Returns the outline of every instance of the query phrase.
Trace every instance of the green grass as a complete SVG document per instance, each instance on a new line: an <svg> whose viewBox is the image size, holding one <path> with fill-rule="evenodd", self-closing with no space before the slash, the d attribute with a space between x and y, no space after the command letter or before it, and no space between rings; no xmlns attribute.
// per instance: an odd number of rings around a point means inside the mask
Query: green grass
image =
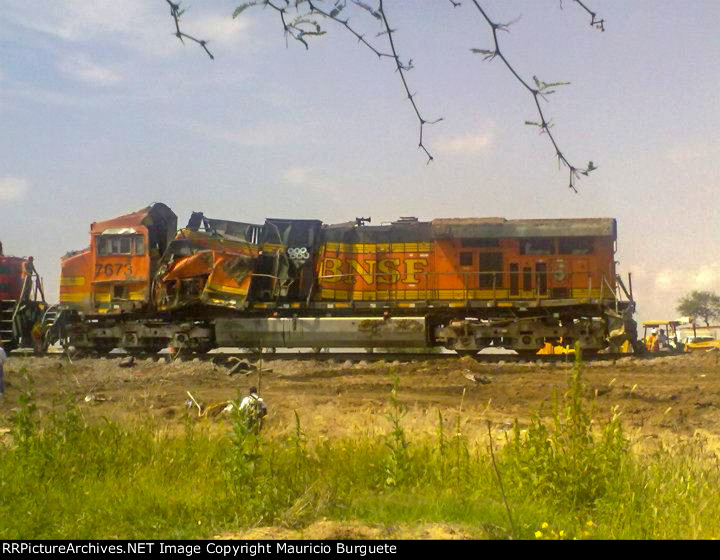
<svg viewBox="0 0 720 560"><path fill-rule="evenodd" d="M580 362L568 379L568 392L558 396L550 422L537 418L527 430L511 430L501 450L494 449L495 469L487 441L469 441L460 431L460 424L450 425L439 415L436 436L417 438L403 428L404 409L394 389L389 396L388 415L392 429L385 435L311 441L305 436L299 416L291 438L266 438L247 431L240 420L226 436L211 435L189 418L183 435L171 435L155 425L122 425L108 421L86 425L75 406L39 421L29 391L14 419L12 437L0 450L0 539L23 538L183 538L206 537L246 527L269 525L301 527L321 518L389 525L435 522L455 524L492 538L704 538L720 536L719 470L699 445L687 445L641 457L633 453L617 414L606 420L594 418L591 405L582 399L582 366Z"/></svg>

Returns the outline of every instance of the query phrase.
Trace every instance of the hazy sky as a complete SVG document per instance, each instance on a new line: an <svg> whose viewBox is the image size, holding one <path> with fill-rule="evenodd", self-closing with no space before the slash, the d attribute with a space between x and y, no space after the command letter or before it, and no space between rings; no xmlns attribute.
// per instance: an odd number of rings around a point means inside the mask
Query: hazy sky
<svg viewBox="0 0 720 560"><path fill-rule="evenodd" d="M619 223L618 258L623 275L632 272L640 319L675 317L676 299L693 288L720 291L720 34L720 3L716 0L675 1L585 0L607 21L604 34L590 27L587 15L569 0L534 0L482 0L482 4L498 22L520 18L502 38L504 51L524 77L572 83L555 93L545 108L563 151L580 166L592 160L600 169L579 183L579 194L570 193L547 139L522 123L536 118L532 99L498 61L486 62L469 49L491 47L490 31L469 0L455 10L446 0L386 0L385 7L401 56L415 61L407 79L426 118L444 117L444 121L426 129L426 143L437 159L430 166L417 148L417 121L391 62L376 57L341 28L327 24L328 35L312 40L310 49L284 39L278 15L267 8L248 10L236 21L230 15L241 0L195 0L182 18L185 32L207 39L216 59L212 62L197 45L177 42L165 0L3 0L0 23L0 236L7 254L34 255L52 301L57 299L60 256L88 244L89 224L161 201L171 205L183 226L194 209L210 216L258 222L267 217L317 218L331 223L371 215L374 223L412 214L421 218L480 216L519 218L616 217ZM376 23L359 12L353 19L383 51L388 49Z"/></svg>

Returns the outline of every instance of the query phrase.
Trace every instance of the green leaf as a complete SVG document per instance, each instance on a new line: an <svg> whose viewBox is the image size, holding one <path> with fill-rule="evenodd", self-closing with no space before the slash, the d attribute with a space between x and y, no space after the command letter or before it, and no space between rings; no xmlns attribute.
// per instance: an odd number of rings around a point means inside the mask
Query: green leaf
<svg viewBox="0 0 720 560"><path fill-rule="evenodd" d="M242 4L235 9L232 16L233 18L237 18L240 14L248 8L255 5L255 2L247 2L243 4Z"/></svg>
<svg viewBox="0 0 720 560"><path fill-rule="evenodd" d="M484 49L474 48L470 48L471 52L478 54L482 54L489 55L495 54L495 50Z"/></svg>

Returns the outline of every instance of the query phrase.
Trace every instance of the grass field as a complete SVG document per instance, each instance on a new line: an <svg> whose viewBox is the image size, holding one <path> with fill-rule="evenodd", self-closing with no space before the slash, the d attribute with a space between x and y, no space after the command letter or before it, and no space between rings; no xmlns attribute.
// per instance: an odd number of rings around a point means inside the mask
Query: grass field
<svg viewBox="0 0 720 560"><path fill-rule="evenodd" d="M711 538L720 536L720 473L715 455L708 453L699 439L657 448L651 453L637 453L627 436L617 408L599 414L584 388L582 363L566 372L566 387L557 393L550 410L540 411L526 424L498 434L498 426L488 423L486 432L465 433L461 414L449 420L438 410L433 433L415 433L407 423L407 410L396 385L387 394L379 429L327 437L305 434L302 416L296 414L293 430L260 436L248 432L240 420L231 423L231 430L216 430L188 415L179 431L156 420L86 419L76 402L58 403L51 412L40 415L36 409L31 374L23 372L22 396L10 420L10 431L0 447L0 538L120 538L133 539L206 538L216 536L252 536L254 527L275 527L262 537L305 535L303 529L318 523L332 523L345 529L325 535L340 538L414 536L399 529L440 525L460 537L540 539L551 538Z"/></svg>

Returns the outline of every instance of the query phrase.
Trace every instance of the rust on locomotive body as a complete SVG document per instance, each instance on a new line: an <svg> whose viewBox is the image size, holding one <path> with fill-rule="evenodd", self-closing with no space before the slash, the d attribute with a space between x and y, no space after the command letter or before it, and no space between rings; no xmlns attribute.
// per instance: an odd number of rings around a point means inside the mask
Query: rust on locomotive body
<svg viewBox="0 0 720 560"><path fill-rule="evenodd" d="M524 352L534 352L549 342L580 340L590 352L635 336L632 301L620 298L614 259L617 225L611 218L515 220L499 218L436 219L429 222L408 218L377 226L364 225L364 219L332 226L316 220L267 219L261 224L208 218L199 212L193 213L186 227L175 233L175 214L164 204L156 204L138 212L91 226L91 247L63 259L60 302L88 317L124 314L124 323L97 323L91 328L77 327L85 341L104 336L106 344L141 345L146 334L156 347L161 340L185 339L192 348L192 332L202 332L195 346L359 346L375 345L440 346L471 353L489 345ZM154 321L151 334L147 334L148 320Z"/></svg>

